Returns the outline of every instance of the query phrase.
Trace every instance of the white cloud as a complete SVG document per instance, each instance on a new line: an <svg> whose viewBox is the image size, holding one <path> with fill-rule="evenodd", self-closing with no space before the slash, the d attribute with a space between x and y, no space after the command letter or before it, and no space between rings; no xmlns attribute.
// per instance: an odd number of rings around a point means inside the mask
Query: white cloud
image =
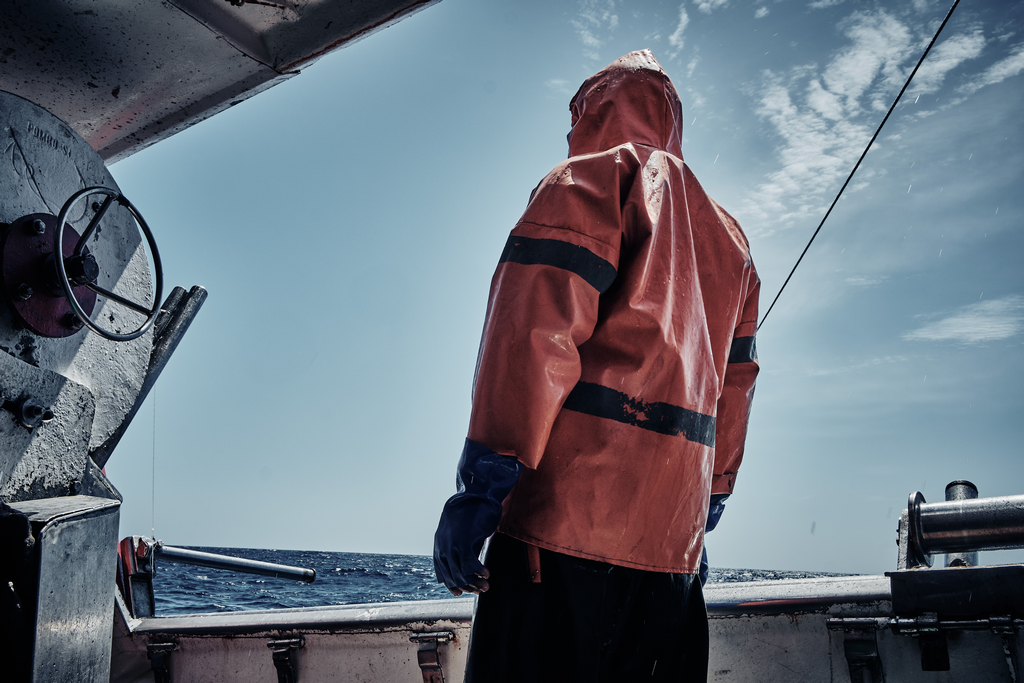
<svg viewBox="0 0 1024 683"><path fill-rule="evenodd" d="M974 344L1004 340L1018 334L1024 327L1024 296L1013 295L998 299L976 303L962 308L948 317L905 334L901 337L907 341L953 341L965 344Z"/></svg>
<svg viewBox="0 0 1024 683"><path fill-rule="evenodd" d="M706 104L707 100L700 93L689 87L684 90L687 93L683 101L684 109L688 112L701 107Z"/></svg>
<svg viewBox="0 0 1024 683"><path fill-rule="evenodd" d="M674 59L684 46L684 32L689 22L689 18L684 6L680 4L679 13L679 22L674 32L669 37L669 43L674 49L670 54L670 59Z"/></svg>
<svg viewBox="0 0 1024 683"><path fill-rule="evenodd" d="M840 120L843 115L843 110L842 105L838 97L832 93L823 89L819 81L816 79L811 81L808 87L807 102L813 109L827 119L836 120Z"/></svg>
<svg viewBox="0 0 1024 683"><path fill-rule="evenodd" d="M618 17L615 13L615 4L614 0L580 0L580 11L578 15L579 20L596 27L601 27L616 28L618 24Z"/></svg>
<svg viewBox="0 0 1024 683"><path fill-rule="evenodd" d="M580 28L578 31L578 35L581 41L586 47L593 48L597 48L601 46L601 42L588 28Z"/></svg>
<svg viewBox="0 0 1024 683"><path fill-rule="evenodd" d="M830 376L852 372L856 372L894 363L900 363L907 360L907 356L886 356L872 358L865 361L844 366L832 366L822 369L809 369L803 372L808 376L815 377Z"/></svg>
<svg viewBox="0 0 1024 683"><path fill-rule="evenodd" d="M975 92L984 86L996 84L1006 79L1017 75L1024 71L1024 43L1015 47L1011 55L993 64L979 76L975 78L968 84L962 87L959 91L969 94Z"/></svg>
<svg viewBox="0 0 1024 683"><path fill-rule="evenodd" d="M762 224L762 230L771 230L774 224L786 226L819 218L864 149L878 120L873 111L887 109L894 95L902 87L914 58L919 55L920 42L905 23L884 10L872 12L855 11L837 25L846 40L835 49L824 67L814 64L797 67L784 74L765 72L759 93L759 116L771 125L780 140L777 149L779 168L757 187L746 208ZM937 87L951 69L981 52L985 40L975 29L946 41L948 45L939 53L930 72L924 73L922 86ZM857 178L859 188L881 171L862 167ZM898 140L898 136L888 135L886 141Z"/></svg>
<svg viewBox="0 0 1024 683"><path fill-rule="evenodd" d="M820 9L835 6L843 3L845 0L816 0L810 3L809 7L813 9Z"/></svg>
<svg viewBox="0 0 1024 683"><path fill-rule="evenodd" d="M846 278L846 283L852 286L859 287L868 287L876 285L886 281L888 277L883 275L883 276L868 277L862 276L855 276Z"/></svg>
<svg viewBox="0 0 1024 683"><path fill-rule="evenodd" d="M548 79L544 84L546 88L556 94L561 95L570 96L574 94L574 89L572 85L569 81L562 79Z"/></svg>
<svg viewBox="0 0 1024 683"><path fill-rule="evenodd" d="M882 9L853 11L836 25L842 37L824 64L799 65L784 72L765 71L755 88L757 115L771 128L770 138L776 141L777 168L767 173L746 202L743 213L751 217L750 224L760 226L750 232L760 236L798 224L812 224L819 220L864 149L880 120L916 63L934 28L913 20L905 9L901 15ZM948 85L940 98L927 98L929 104L907 113L918 119L960 103L976 90L1024 74L1024 44L1002 43L993 38L986 38L979 25L972 25L937 44L912 82L904 107L926 93L940 93L954 72L968 83L951 93ZM885 169L869 164L859 169L852 191L884 175ZM883 154L900 140L900 131L889 127L872 149ZM988 68L974 67L975 73L958 73L993 48L999 52L987 58Z"/></svg>
<svg viewBox="0 0 1024 683"><path fill-rule="evenodd" d="M804 222L821 213L827 194L835 192L870 136L868 128L845 117L839 98L813 86L808 86L808 100L814 100L814 105L795 100L796 84L785 83L779 76L767 74L767 81L762 91L759 114L775 128L781 140L778 150L780 169L769 174L767 180L756 189L747 208L764 222L778 221L786 224L798 221ZM801 74L795 80L802 81Z"/></svg>
<svg viewBox="0 0 1024 683"><path fill-rule="evenodd" d="M699 57L695 57L687 64L687 70L686 75L688 79L692 77L695 70L699 63Z"/></svg>
<svg viewBox="0 0 1024 683"><path fill-rule="evenodd" d="M908 95L936 92L941 86L947 73L965 61L976 58L980 56L986 42L980 29L976 29L970 32L954 36L939 44L928 56L915 76L908 90Z"/></svg>
<svg viewBox="0 0 1024 683"><path fill-rule="evenodd" d="M763 18L769 14L769 9L765 6L761 6L756 10L755 14L755 18L759 19Z"/></svg>
<svg viewBox="0 0 1024 683"><path fill-rule="evenodd" d="M606 41L605 34L611 34L618 26L618 16L615 12L615 0L580 0L578 14L571 22L579 39L585 47L584 56L595 61L600 59L599 48L603 46Z"/></svg>
<svg viewBox="0 0 1024 683"><path fill-rule="evenodd" d="M883 11L872 14L859 12L854 14L841 24L851 44L839 50L827 67L823 76L824 85L831 92L845 99L845 106L851 112L855 112L861 107L860 98L866 94L870 97L872 108L876 108L876 102L883 93L890 98L902 86L906 76L900 65L912 51L912 37L908 28L896 18ZM883 112L892 101L881 103Z"/></svg>
<svg viewBox="0 0 1024 683"><path fill-rule="evenodd" d="M694 4L696 4L699 10L709 15L713 10L721 7L727 4L729 0L694 0Z"/></svg>

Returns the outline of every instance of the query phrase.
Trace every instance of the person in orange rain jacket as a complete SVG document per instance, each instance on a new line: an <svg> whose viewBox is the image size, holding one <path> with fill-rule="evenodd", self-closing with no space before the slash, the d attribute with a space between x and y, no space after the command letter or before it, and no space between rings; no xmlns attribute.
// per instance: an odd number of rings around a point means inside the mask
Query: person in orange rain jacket
<svg viewBox="0 0 1024 683"><path fill-rule="evenodd" d="M570 157L540 182L507 242L492 282L477 366L469 431L458 472L458 493L446 502L435 538L435 571L453 593L479 593L470 646L467 681L706 680L709 629L699 573L705 532L714 526L740 466L758 363L754 346L759 286L746 238L736 221L709 197L682 160L682 105L669 77L646 49L620 58L585 82L571 102ZM485 540L495 532L484 565L477 559Z"/></svg>

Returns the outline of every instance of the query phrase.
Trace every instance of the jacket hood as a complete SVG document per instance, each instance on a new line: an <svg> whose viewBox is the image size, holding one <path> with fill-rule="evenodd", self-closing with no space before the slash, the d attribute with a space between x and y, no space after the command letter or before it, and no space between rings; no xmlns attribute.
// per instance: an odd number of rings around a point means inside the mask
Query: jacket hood
<svg viewBox="0 0 1024 683"><path fill-rule="evenodd" d="M574 126L568 135L570 156L598 153L626 143L637 143L652 146L682 158L681 146L683 123L681 103L676 90L668 76L648 49L630 53L618 59L585 81L569 104Z"/></svg>

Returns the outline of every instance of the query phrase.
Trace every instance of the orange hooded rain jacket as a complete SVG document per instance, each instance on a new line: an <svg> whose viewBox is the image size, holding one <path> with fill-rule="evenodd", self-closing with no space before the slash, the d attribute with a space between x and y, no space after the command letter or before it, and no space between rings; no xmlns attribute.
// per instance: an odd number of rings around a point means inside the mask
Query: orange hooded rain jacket
<svg viewBox="0 0 1024 683"><path fill-rule="evenodd" d="M742 454L758 362L754 345L759 284L744 233L735 220L708 196L682 160L682 108L675 88L652 54L645 50L624 56L585 82L571 103L570 158L552 171L535 190L526 211L510 235L493 279L476 372L469 438L503 455L516 457L526 468L505 503L499 531L533 545L562 553L651 571L696 573L700 558L710 493L731 493Z"/></svg>

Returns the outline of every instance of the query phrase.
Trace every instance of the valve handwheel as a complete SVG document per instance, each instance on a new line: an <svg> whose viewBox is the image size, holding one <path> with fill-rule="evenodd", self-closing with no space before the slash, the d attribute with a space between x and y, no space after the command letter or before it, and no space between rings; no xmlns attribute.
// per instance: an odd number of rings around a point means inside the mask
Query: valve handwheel
<svg viewBox="0 0 1024 683"><path fill-rule="evenodd" d="M103 187L89 187L75 193L66 202L58 215L54 237L53 259L58 281L69 304L80 320L94 332L105 338L116 341L128 341L140 337L153 325L159 312L162 299L163 274L158 249L151 231L136 207L118 191ZM115 201L129 211L146 239L153 262L155 283L153 304L149 306L130 300L100 286L96 283L100 270L95 260L86 247L87 241L96 231L104 215ZM109 300L146 316L145 321L133 332L122 334L105 329L94 320L77 299L73 290L82 285ZM67 219L76 204L94 195L101 195L105 197L74 249L71 256L64 257L62 246Z"/></svg>

